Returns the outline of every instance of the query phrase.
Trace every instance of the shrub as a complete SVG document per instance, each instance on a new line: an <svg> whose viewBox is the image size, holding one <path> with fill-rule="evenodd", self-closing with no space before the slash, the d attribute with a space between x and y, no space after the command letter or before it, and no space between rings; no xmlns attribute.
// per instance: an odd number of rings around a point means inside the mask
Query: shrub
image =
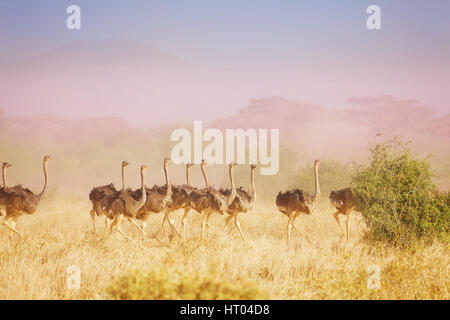
<svg viewBox="0 0 450 320"><path fill-rule="evenodd" d="M407 245L420 238L427 239L438 237L448 238L450 218L449 201L449 193L439 193L432 182L430 167L426 160L418 160L412 158L406 144L395 139L386 142L373 144L369 148L371 156L369 165L358 167L352 179L352 189L361 212L369 229L367 237L373 240L379 240L401 245Z"/></svg>
<svg viewBox="0 0 450 320"><path fill-rule="evenodd" d="M246 281L232 282L221 280L219 275L213 271L210 273L183 273L179 271L172 273L163 268L156 268L145 274L137 270L129 275L123 276L116 280L107 290L110 297L114 299L131 300L206 300L248 300L267 299L267 295L251 282Z"/></svg>

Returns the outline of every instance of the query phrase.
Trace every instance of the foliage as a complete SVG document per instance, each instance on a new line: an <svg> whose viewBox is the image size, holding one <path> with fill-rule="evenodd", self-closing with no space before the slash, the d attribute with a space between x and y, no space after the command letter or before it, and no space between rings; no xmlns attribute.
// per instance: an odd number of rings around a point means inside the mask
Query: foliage
<svg viewBox="0 0 450 320"><path fill-rule="evenodd" d="M254 284L247 281L231 282L220 280L220 275L215 272L195 273L183 273L179 271L170 272L165 268L156 268L145 274L138 270L131 274L121 277L112 284L108 289L108 293L112 299L133 300L173 300L177 299L182 300L248 300L267 299L267 295Z"/></svg>
<svg viewBox="0 0 450 320"><path fill-rule="evenodd" d="M369 228L368 239L379 240L400 245L409 245L413 241L421 238L430 239L437 237L444 238L448 237L450 224L449 193L439 193L432 181L432 174L427 160L421 160L413 159L406 144L394 139L380 143L375 143L369 147L371 156L369 165L359 167L353 177L352 188L360 210Z"/></svg>

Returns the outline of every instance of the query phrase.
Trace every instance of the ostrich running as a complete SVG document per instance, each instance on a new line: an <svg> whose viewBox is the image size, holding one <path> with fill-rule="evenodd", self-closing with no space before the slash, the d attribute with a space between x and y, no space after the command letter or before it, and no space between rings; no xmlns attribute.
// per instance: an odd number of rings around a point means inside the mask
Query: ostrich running
<svg viewBox="0 0 450 320"><path fill-rule="evenodd" d="M117 193L115 186L111 182L110 184L93 188L89 194L89 198L92 203L92 208L90 214L95 234L96 232L96 225L95 221L97 216L105 215L105 236L108 231L108 223L109 219L107 214L106 209L111 203ZM129 165L128 161L123 161L121 166L122 184L122 191L126 190L125 189L125 167Z"/></svg>
<svg viewBox="0 0 450 320"><path fill-rule="evenodd" d="M343 235L346 234L347 242L349 238L349 234L350 222L349 220L351 212L356 209L356 204L351 188L346 188L336 191L331 191L329 198L331 203L337 210L334 214L335 219L343 233ZM339 219L339 214L346 216L346 231L344 231Z"/></svg>
<svg viewBox="0 0 450 320"><path fill-rule="evenodd" d="M123 216L126 216L129 220L135 224L135 226L145 234L144 230L139 227L135 221L136 216L138 215L139 211L145 204L147 200L147 194L145 191L145 173L148 166L142 165L140 170L141 178L141 188L140 197L136 199L126 190L124 185L120 191L116 193L114 199L106 209L107 214L113 221L110 226L110 230L109 235L111 235L116 228L126 239L131 240L125 233L121 228L120 224Z"/></svg>
<svg viewBox="0 0 450 320"><path fill-rule="evenodd" d="M187 217L188 213L191 208L189 194L195 189L190 184L189 176L190 168L194 165L189 162L186 166L186 184L180 185L172 185L172 201L168 204L168 208L165 212L161 226L155 238L160 238L161 233L162 234L165 223L169 221L169 217L171 216L171 213L179 209L184 209L184 212L182 220L182 232L181 236L184 240L185 236L185 221ZM166 187L161 187L160 192L164 192Z"/></svg>
<svg viewBox="0 0 450 320"><path fill-rule="evenodd" d="M203 159L201 166L202 172L204 177L206 186L204 189L195 189L190 193L191 207L203 215L201 227L201 234L200 238L202 239L211 214L215 212L222 214L226 213L227 208L233 201L236 195L236 191L233 176L233 169L236 164L232 162L229 166L229 173L231 184L231 190L228 197L217 190L210 186L206 173L205 167L206 163Z"/></svg>
<svg viewBox="0 0 450 320"><path fill-rule="evenodd" d="M276 198L276 204L280 212L284 214L288 217L287 230L287 245L290 246L290 238L292 226L304 234L309 242L310 242L309 234L304 230L294 224L295 219L301 214L311 215L314 209L320 194L318 171L320 160L315 160L314 164L315 184L315 194L311 195L303 190L296 189L285 192L279 192Z"/></svg>
<svg viewBox="0 0 450 320"><path fill-rule="evenodd" d="M190 185L190 169L193 165L191 162L186 165L186 184L181 185L177 186L172 186L173 189L172 202L168 210L173 211L180 209L185 209L181 221L181 236L184 240L186 237L186 224L187 218L189 213L192 208L190 198L190 193L196 188ZM166 214L160 229L158 233L157 238L162 233L164 225L167 220ZM208 224L207 226L212 227Z"/></svg>
<svg viewBox="0 0 450 320"><path fill-rule="evenodd" d="M233 219L235 225L242 239L242 240L246 240L245 239L241 230L240 223L238 219L240 213L244 213L249 212L253 209L253 205L256 198L256 192L255 183L254 179L256 166L251 164L250 170L251 192L246 192L242 187L236 188L236 195L234 199L227 209L227 212L229 215L226 220L227 224ZM220 191L225 195L229 195L232 190L225 190L221 189Z"/></svg>
<svg viewBox="0 0 450 320"><path fill-rule="evenodd" d="M167 213L172 204L173 189L169 178L169 165L172 159L168 158L164 158L164 169L166 184L165 186L155 186L151 189L146 188L147 200L143 207L140 210L136 218L143 221L142 228L145 232L146 225L146 221L150 214L160 213L163 212L164 214L163 222L167 220L171 228L172 234L176 234L179 236L181 236L175 227L173 219L169 213ZM158 238L159 234L155 237Z"/></svg>
<svg viewBox="0 0 450 320"><path fill-rule="evenodd" d="M1 192L7 188L6 175L7 168L11 167L12 166L10 163L6 162L5 161L2 165L2 181L3 185L4 186L0 187L0 216L2 216L2 214L1 210L4 210L5 208L4 199L3 198L4 193Z"/></svg>
<svg viewBox="0 0 450 320"><path fill-rule="evenodd" d="M19 185L9 188L5 188L0 191L0 196L3 200L6 211L6 215L2 223L12 231L22 237L21 233L16 230L16 223L19 217L24 214L32 214L35 212L42 197L46 192L48 184L48 174L47 169L48 163L52 158L46 155L43 159L44 185L42 191L38 194L33 193L32 191Z"/></svg>

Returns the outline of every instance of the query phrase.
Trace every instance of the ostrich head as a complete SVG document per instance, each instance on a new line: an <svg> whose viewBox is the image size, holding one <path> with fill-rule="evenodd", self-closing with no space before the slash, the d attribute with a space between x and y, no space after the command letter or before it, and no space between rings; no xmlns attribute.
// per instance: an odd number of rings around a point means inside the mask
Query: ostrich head
<svg viewBox="0 0 450 320"><path fill-rule="evenodd" d="M166 167L171 163L171 159L167 157L164 159L164 166Z"/></svg>
<svg viewBox="0 0 450 320"><path fill-rule="evenodd" d="M194 165L192 163L188 163L186 164L188 168L192 167Z"/></svg>
<svg viewBox="0 0 450 320"><path fill-rule="evenodd" d="M143 172L147 171L148 167L149 166L143 165L141 167L141 172L145 173Z"/></svg>
<svg viewBox="0 0 450 320"><path fill-rule="evenodd" d="M251 170L255 170L256 169L256 165L254 164L251 165Z"/></svg>
<svg viewBox="0 0 450 320"><path fill-rule="evenodd" d="M2 168L8 168L12 166L13 165L7 162L4 162L2 166L4 167Z"/></svg>
<svg viewBox="0 0 450 320"><path fill-rule="evenodd" d="M320 164L321 160L318 159L314 161L314 166L318 166Z"/></svg>
<svg viewBox="0 0 450 320"><path fill-rule="evenodd" d="M129 162L127 161L123 161L122 163L122 167L125 167L129 165Z"/></svg>
<svg viewBox="0 0 450 320"><path fill-rule="evenodd" d="M49 160L53 160L53 158L51 156L47 155L45 156L44 157L44 161L46 164Z"/></svg>

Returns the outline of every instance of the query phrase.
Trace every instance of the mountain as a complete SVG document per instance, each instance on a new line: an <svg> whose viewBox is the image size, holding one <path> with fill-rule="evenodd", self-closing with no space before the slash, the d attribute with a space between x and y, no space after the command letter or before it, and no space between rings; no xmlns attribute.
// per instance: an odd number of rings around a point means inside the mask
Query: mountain
<svg viewBox="0 0 450 320"><path fill-rule="evenodd" d="M104 116L121 117L133 123L152 125L156 125L189 119L212 119L218 115L225 114L226 107L233 105L238 106L237 97L223 98L223 90L229 80L224 81L222 75L213 70L189 63L182 59L139 41L127 39L107 39L103 40L82 41L65 45L24 60L0 65L0 108L12 115L26 115L40 113L49 113L71 118L100 117ZM215 108L210 108L213 100Z"/></svg>

